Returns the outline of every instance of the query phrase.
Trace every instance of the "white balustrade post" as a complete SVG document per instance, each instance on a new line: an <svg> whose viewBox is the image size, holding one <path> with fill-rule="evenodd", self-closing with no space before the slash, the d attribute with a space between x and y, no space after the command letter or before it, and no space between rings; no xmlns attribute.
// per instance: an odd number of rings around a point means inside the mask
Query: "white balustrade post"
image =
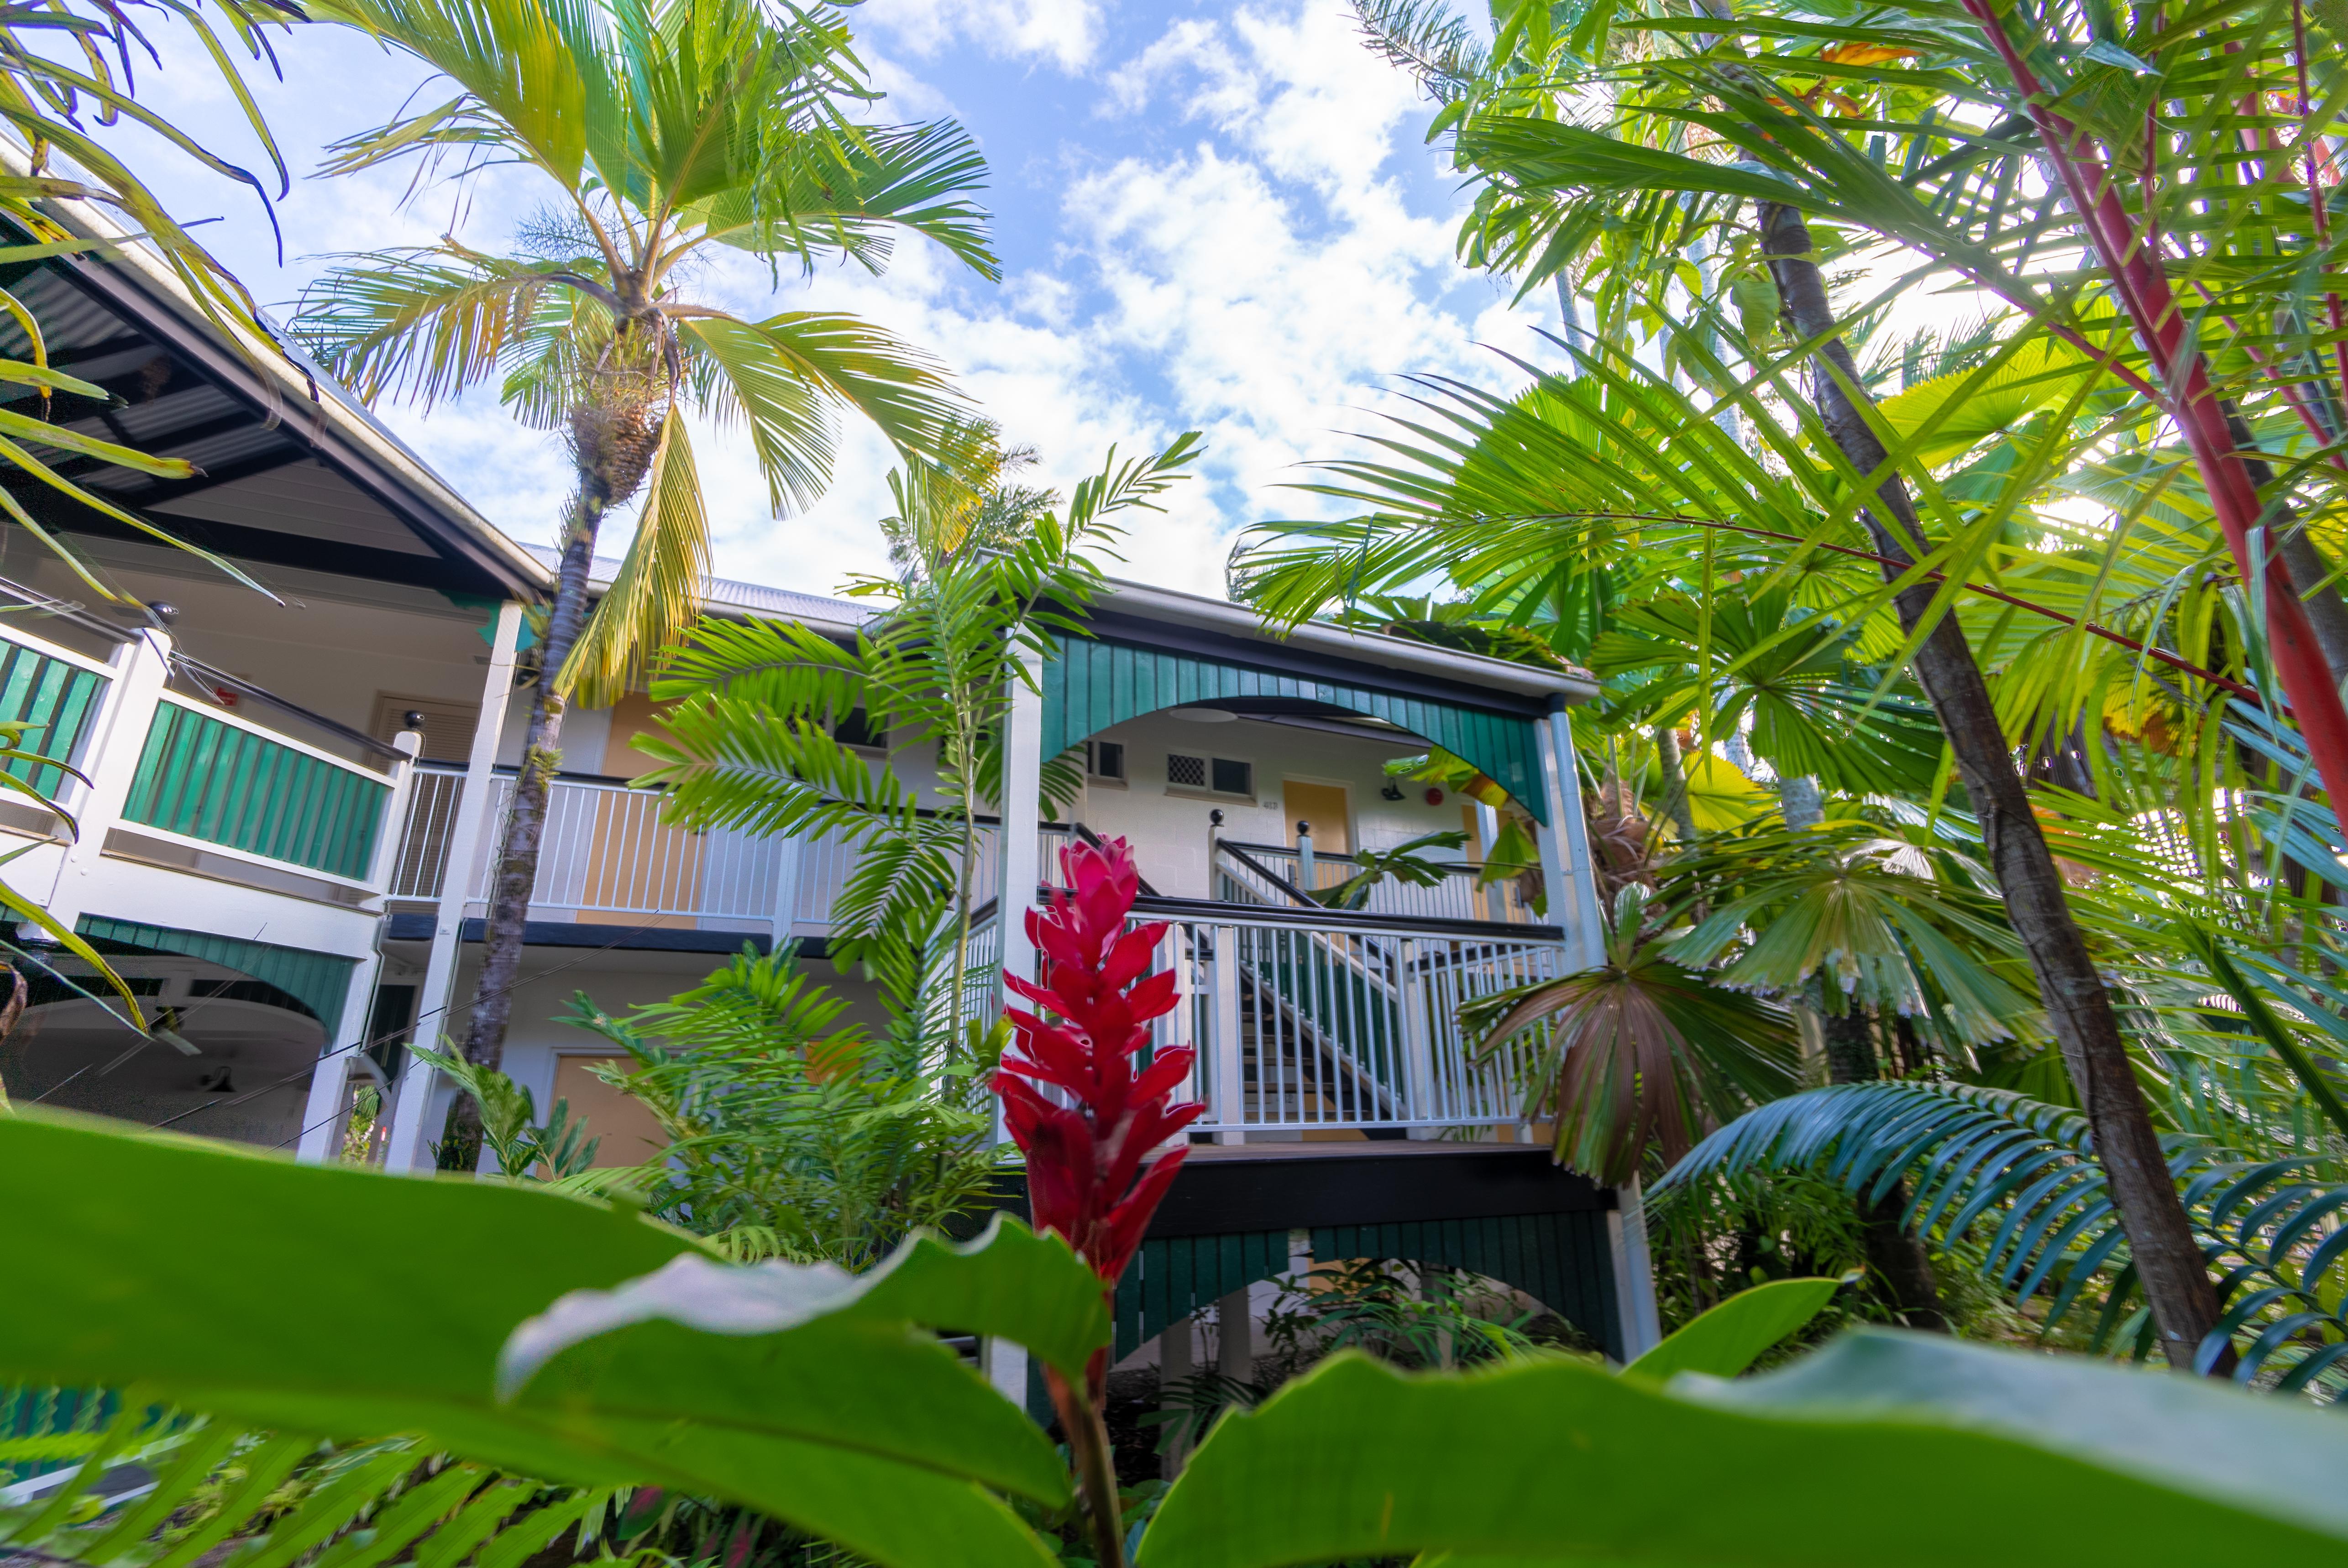
<svg viewBox="0 0 2348 1568"><path fill-rule="evenodd" d="M498 795L494 769L510 694L522 620L522 605L509 600L499 609L479 718L449 836L424 983L420 989L415 1028L418 1040L445 1036L461 955L460 938L474 864L486 835L493 831L492 809ZM411 1054L400 1080L385 1168L408 1172L421 1166L439 1085L438 1071Z"/></svg>
<svg viewBox="0 0 2348 1568"><path fill-rule="evenodd" d="M342 1142L352 1061L370 1043L366 1037L384 961L379 945L351 971L342 1018L328 1037L313 1077L296 1152L298 1160L317 1163L328 1159ZM401 755L393 763L376 841L366 881L377 897L386 890L398 861L422 738L416 731L402 731L391 743Z"/></svg>
<svg viewBox="0 0 2348 1568"><path fill-rule="evenodd" d="M1398 945L1397 1001L1406 1055L1404 1118L1416 1121L1440 1117L1445 1097L1436 1066L1437 1024L1422 958L1426 948L1419 938L1403 938ZM1420 1140L1440 1137L1439 1127L1412 1128L1410 1136Z"/></svg>
<svg viewBox="0 0 2348 1568"><path fill-rule="evenodd" d="M1604 959L1604 935L1580 790L1569 716L1562 697L1552 696L1549 717L1540 727L1539 753L1549 824L1539 838L1549 899L1548 921L1565 929L1571 964L1576 968L1594 967Z"/></svg>
<svg viewBox="0 0 2348 1568"><path fill-rule="evenodd" d="M1213 950L1210 974L1212 1073L1210 1115L1218 1129L1212 1135L1219 1144L1244 1143L1245 1093L1241 1020L1239 927L1220 925L1212 929Z"/></svg>
<svg viewBox="0 0 2348 1568"><path fill-rule="evenodd" d="M1475 805L1480 860L1487 868L1489 865L1499 837L1499 816L1497 808L1479 800ZM1494 922L1502 922L1507 918L1504 884L1493 880L1481 888L1486 917Z"/></svg>
<svg viewBox="0 0 2348 1568"><path fill-rule="evenodd" d="M750 852L767 846L775 857L774 869L775 885L771 919L771 944L778 948L791 938L807 856L805 839L799 835L748 841Z"/></svg>
<svg viewBox="0 0 2348 1568"><path fill-rule="evenodd" d="M998 840L997 909L1002 974L1032 979L1035 971L1035 951L1026 931L1025 914L1033 907L1042 873L1038 849L1042 762L1041 661L1031 655L1021 655L1025 673L1009 675L1003 742L1003 779ZM1008 1141L997 1101L996 1140Z"/></svg>
<svg viewBox="0 0 2348 1568"><path fill-rule="evenodd" d="M60 924L72 927L87 909L88 876L101 856L108 832L121 819L157 709L169 680L172 641L165 632L149 627L118 647L110 661L113 671L104 708L80 766L92 781L74 809L79 833L60 856L56 879L43 906Z"/></svg>

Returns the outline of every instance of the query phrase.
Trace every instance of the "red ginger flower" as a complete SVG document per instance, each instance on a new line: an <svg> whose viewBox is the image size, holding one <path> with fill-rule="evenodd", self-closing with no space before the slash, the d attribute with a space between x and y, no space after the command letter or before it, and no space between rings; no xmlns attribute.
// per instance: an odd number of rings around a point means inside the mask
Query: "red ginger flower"
<svg viewBox="0 0 2348 1568"><path fill-rule="evenodd" d="M1111 1286L1121 1276L1188 1152L1180 1146L1145 1166L1150 1152L1202 1113L1202 1105L1169 1100L1189 1071L1195 1053L1186 1047L1160 1050L1137 1073L1134 1060L1149 1037L1149 1022L1178 1006L1173 971L1144 974L1167 927L1163 922L1124 929L1140 883L1129 844L1118 837L1097 846L1078 843L1061 851L1069 892L1056 892L1049 908L1026 912L1026 932L1044 959L1042 985L1006 972L1005 983L1039 1009L1004 1009L1017 1036L994 1079L1012 1136L1026 1156L1031 1214L1038 1230L1058 1233ZM1037 1084L1063 1090L1074 1105L1056 1104Z"/></svg>

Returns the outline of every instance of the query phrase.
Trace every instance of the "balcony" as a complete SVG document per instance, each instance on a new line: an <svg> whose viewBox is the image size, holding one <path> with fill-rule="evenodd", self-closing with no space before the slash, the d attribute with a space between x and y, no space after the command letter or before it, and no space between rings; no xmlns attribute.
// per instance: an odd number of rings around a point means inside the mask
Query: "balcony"
<svg viewBox="0 0 2348 1568"><path fill-rule="evenodd" d="M13 796L0 813L0 828L57 844L69 860L126 863L186 873L247 889L371 915L388 870L384 841L411 754L180 654L159 633L137 633L57 606L3 582L0 594L46 610L38 634L12 624L0 632L0 718L27 723L23 748L71 763L85 778L20 762L9 771L56 798L81 825L81 843L66 852L61 823L26 799ZM148 895L88 866L79 895L61 880L57 897L69 908L94 896L118 903Z"/></svg>
<svg viewBox="0 0 2348 1568"><path fill-rule="evenodd" d="M1474 1054L1457 1020L1463 1001L1565 972L1563 934L1534 920L1510 884L1478 888L1474 865L1447 866L1432 887L1381 882L1359 910L1334 910L1305 896L1303 879L1325 891L1359 869L1352 856L1315 856L1309 872L1293 848L1223 841L1215 846L1212 900L1167 898L1147 888L1136 918L1169 922L1159 963L1177 971L1184 1004L1157 1026L1157 1045L1195 1047L1200 1063L1189 1091L1210 1108L1199 1129L1224 1139L1424 1134L1437 1130L1517 1124L1518 1064L1537 1038L1489 1057ZM835 835L795 840L726 832L694 833L661 821L662 793L574 776L553 784L532 906L536 917L726 931L781 938L821 935L855 856ZM393 900L438 899L448 876L460 774L419 767L388 892ZM982 834L981 922L973 959L992 965L998 950L992 827ZM1047 823L1037 833L1046 887L1058 881L1059 850L1087 827ZM468 902L485 902L496 851L488 835L464 874ZM992 984L973 985L965 1000L973 1017L994 1007ZM489 821L499 819L510 796L512 778L498 776Z"/></svg>

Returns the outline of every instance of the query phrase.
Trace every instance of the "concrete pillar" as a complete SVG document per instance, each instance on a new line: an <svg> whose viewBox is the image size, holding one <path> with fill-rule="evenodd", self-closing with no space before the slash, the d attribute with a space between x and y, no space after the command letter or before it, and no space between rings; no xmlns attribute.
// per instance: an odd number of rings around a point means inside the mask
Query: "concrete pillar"
<svg viewBox="0 0 2348 1568"><path fill-rule="evenodd" d="M1172 1392L1174 1386L1193 1377L1196 1371L1193 1339L1196 1320L1186 1317L1159 1335L1160 1411L1173 1415L1179 1408ZM1170 1481L1180 1471L1191 1446L1187 1435L1170 1435L1161 1455L1162 1475Z"/></svg>
<svg viewBox="0 0 2348 1568"><path fill-rule="evenodd" d="M1224 1378L1241 1382L1252 1381L1254 1371L1254 1343L1249 1286L1243 1286L1220 1297L1217 1305L1218 1334L1218 1371Z"/></svg>

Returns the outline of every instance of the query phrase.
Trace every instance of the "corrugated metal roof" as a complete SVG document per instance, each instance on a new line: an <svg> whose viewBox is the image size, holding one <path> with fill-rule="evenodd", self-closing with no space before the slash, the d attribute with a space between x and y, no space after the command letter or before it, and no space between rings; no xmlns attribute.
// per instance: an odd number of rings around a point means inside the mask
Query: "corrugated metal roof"
<svg viewBox="0 0 2348 1568"><path fill-rule="evenodd" d="M737 610L761 617L788 620L825 629L852 629L869 622L880 613L875 608L858 602L807 594L739 580L711 578L705 579L702 595L705 609L715 611ZM591 588L599 590L608 587L621 569L621 559L600 555L594 558L590 569ZM522 548L551 569L559 566L560 553L550 547L526 544Z"/></svg>

